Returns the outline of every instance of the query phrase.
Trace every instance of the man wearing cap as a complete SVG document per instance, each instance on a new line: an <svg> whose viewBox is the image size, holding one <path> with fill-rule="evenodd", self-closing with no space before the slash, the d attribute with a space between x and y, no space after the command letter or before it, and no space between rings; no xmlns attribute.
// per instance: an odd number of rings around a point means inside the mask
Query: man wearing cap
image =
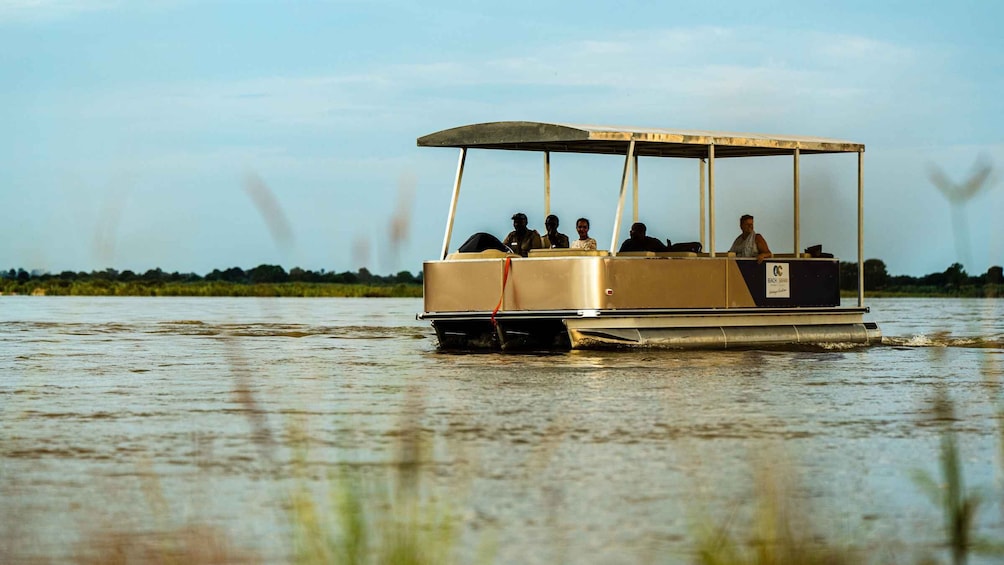
<svg viewBox="0 0 1004 565"><path fill-rule="evenodd" d="M508 234L503 243L515 252L524 257L527 257L531 249L538 249L543 247L540 235L536 230L527 230L528 221L527 217L524 213L520 212L512 216L514 230Z"/></svg>

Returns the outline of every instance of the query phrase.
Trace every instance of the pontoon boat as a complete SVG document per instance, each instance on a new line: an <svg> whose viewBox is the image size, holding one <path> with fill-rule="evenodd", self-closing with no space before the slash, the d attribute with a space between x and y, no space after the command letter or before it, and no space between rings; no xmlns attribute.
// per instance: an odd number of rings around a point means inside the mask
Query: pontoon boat
<svg viewBox="0 0 1004 565"><path fill-rule="evenodd" d="M646 128L629 128L529 122L496 122L462 126L433 133L417 139L418 146L459 148L459 157L441 252L435 260L424 262L424 312L416 316L433 324L440 349L477 350L552 350L643 347L702 348L758 347L797 344L872 344L882 339L877 324L864 321L863 268L863 144L820 138ZM448 253L467 154L472 149L532 151L544 153L545 204L550 198L550 153L623 154L624 162L610 250L538 249L525 257L499 250ZM722 158L770 156L787 155L793 159L794 240L793 253L779 254L763 262L715 251L715 160ZM697 161L700 171L701 251L617 253L617 245L628 185L633 177L636 202L638 157L682 158ZM858 287L856 307L840 306L839 259L799 252L799 161L804 154L857 153L857 237Z"/></svg>

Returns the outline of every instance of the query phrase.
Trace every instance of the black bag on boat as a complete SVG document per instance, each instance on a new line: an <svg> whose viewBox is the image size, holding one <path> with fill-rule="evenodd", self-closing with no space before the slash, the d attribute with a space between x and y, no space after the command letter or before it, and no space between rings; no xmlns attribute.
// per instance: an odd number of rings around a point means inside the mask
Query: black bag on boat
<svg viewBox="0 0 1004 565"><path fill-rule="evenodd" d="M491 249L512 253L510 249L494 236L490 234L482 232L478 232L469 237L459 248L457 252L466 253L470 253L479 252Z"/></svg>
<svg viewBox="0 0 1004 565"><path fill-rule="evenodd" d="M813 258L833 258L833 254L829 253L822 253L822 244L818 244L805 248L804 252L808 254Z"/></svg>
<svg viewBox="0 0 1004 565"><path fill-rule="evenodd" d="M674 252L689 252L700 253L702 249L702 246L700 242L683 242L669 245L669 251Z"/></svg>

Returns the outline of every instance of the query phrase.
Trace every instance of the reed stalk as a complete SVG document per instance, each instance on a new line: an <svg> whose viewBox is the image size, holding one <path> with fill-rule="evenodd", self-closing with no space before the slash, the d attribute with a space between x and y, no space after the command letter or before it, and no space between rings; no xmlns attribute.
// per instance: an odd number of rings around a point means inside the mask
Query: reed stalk
<svg viewBox="0 0 1004 565"><path fill-rule="evenodd" d="M742 511L739 505L734 506L726 518L716 525L708 527L707 522L697 528L695 553L696 561L702 565L841 565L862 563L862 556L851 548L837 546L817 533L817 526L812 518L816 513L795 496L797 487L792 467L780 458L774 457L757 463L753 488L755 493L754 512L748 525L735 524Z"/></svg>
<svg viewBox="0 0 1004 565"><path fill-rule="evenodd" d="M978 490L970 490L966 488L956 435L952 425L957 419L953 402L942 389L935 398L931 415L933 422L943 426L940 439L939 457L940 481L921 471L914 472L913 480L940 510L945 529L945 542L951 553L953 565L966 565L971 554L999 557L1004 556L1004 548L1002 544L977 537L975 530L975 520L985 495Z"/></svg>

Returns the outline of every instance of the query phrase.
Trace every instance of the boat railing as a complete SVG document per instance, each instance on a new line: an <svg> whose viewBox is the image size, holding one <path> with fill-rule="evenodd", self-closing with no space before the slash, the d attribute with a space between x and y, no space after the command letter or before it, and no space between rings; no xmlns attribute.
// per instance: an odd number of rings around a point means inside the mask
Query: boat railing
<svg viewBox="0 0 1004 565"><path fill-rule="evenodd" d="M794 258L813 258L809 253L773 253L771 258L783 258L787 259Z"/></svg>
<svg viewBox="0 0 1004 565"><path fill-rule="evenodd" d="M666 258L675 258L698 257L698 253L694 252L682 251L657 252L647 251L631 251L629 252L620 252L616 255L619 257L643 257Z"/></svg>
<svg viewBox="0 0 1004 565"><path fill-rule="evenodd" d="M609 252L605 250L592 250L564 248L544 248L540 249L532 249L529 254L531 258L548 257L559 257L582 256L608 256Z"/></svg>
<svg viewBox="0 0 1004 565"><path fill-rule="evenodd" d="M566 257L607 257L611 255L608 250L592 250L561 248L530 249L529 258ZM633 251L617 253L616 257L629 258L711 258L711 254L703 252L676 251L672 252ZM508 257L515 258L521 258L518 254L509 253L500 250L491 249L478 252L455 252L447 256L447 261L466 260L500 259ZM772 259L814 259L810 253L774 253ZM730 258L742 260L755 260L755 258L736 257L735 252L721 252L715 254L714 258ZM821 258L825 260L834 260L831 258Z"/></svg>
<svg viewBox="0 0 1004 565"><path fill-rule="evenodd" d="M456 252L449 254L445 259L449 261L458 260L473 260L494 259L510 257L519 257L519 255L495 249L489 249L478 252Z"/></svg>
<svg viewBox="0 0 1004 565"><path fill-rule="evenodd" d="M618 252L616 257L656 257L656 252L648 251L627 251L623 252Z"/></svg>

